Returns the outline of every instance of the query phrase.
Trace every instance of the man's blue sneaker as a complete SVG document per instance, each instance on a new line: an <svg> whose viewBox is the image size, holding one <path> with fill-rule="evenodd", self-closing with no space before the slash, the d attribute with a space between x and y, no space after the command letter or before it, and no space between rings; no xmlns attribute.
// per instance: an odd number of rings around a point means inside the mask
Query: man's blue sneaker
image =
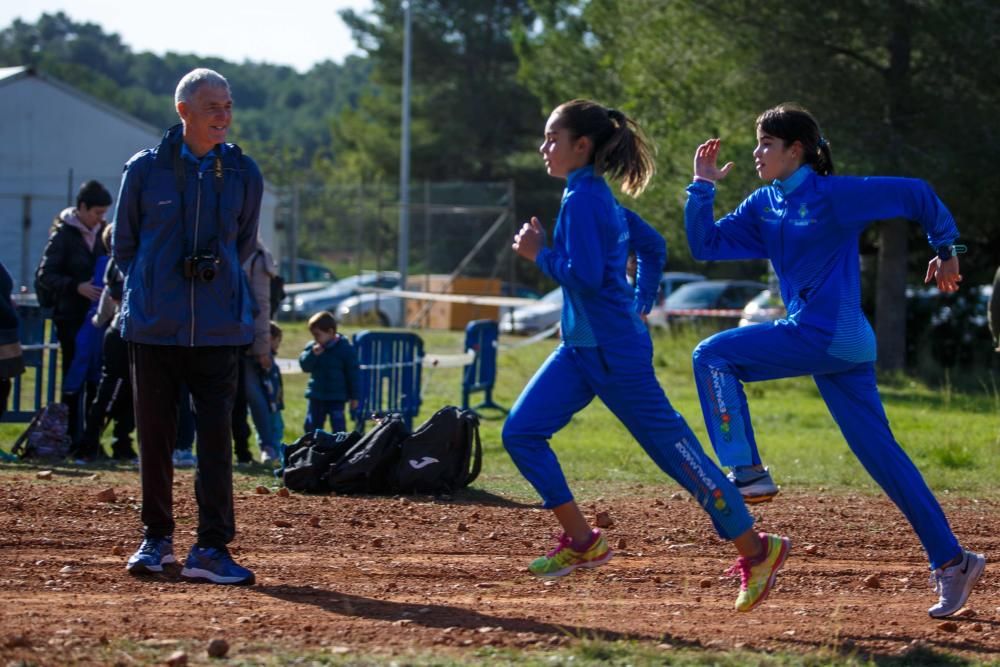
<svg viewBox="0 0 1000 667"><path fill-rule="evenodd" d="M126 570L132 574L146 574L163 572L163 564L171 564L176 562L173 552L172 536L164 537L145 537L138 549L128 560Z"/></svg>
<svg viewBox="0 0 1000 667"><path fill-rule="evenodd" d="M206 581L217 584L240 585L251 585L256 581L253 572L235 563L225 548L200 547L196 545L191 548L181 573L183 578L193 581Z"/></svg>

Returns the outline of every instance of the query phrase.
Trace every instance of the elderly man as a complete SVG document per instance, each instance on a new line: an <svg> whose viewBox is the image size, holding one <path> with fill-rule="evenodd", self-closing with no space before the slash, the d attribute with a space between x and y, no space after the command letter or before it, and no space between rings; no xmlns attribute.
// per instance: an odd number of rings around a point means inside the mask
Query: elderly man
<svg viewBox="0 0 1000 667"><path fill-rule="evenodd" d="M125 277L121 315L121 334L129 343L141 464L143 541L126 566L131 574L161 573L165 564L174 563L172 496L173 481L172 450L176 439L179 387L185 383L193 397L199 450L195 490L199 510L197 540L188 555L180 576L220 584L253 584L254 573L234 562L226 547L235 534L232 488L232 437L230 419L235 395L240 348L253 341L253 303L241 265L255 249L263 180L257 165L234 144L224 142L232 119L232 98L227 80L212 70L197 68L183 77L176 88L175 106L182 123L168 129L158 146L139 152L126 163L116 210L112 253Z"/></svg>

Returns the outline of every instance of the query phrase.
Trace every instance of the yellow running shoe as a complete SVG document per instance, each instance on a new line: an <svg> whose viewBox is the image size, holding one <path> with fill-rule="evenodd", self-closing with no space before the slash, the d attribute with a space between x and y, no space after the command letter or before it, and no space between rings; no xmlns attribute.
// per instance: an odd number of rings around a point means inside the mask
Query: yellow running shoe
<svg viewBox="0 0 1000 667"><path fill-rule="evenodd" d="M736 611L746 612L753 609L766 598L774 584L778 571L784 563L791 545L790 538L760 532L760 538L764 542L766 551L762 558L756 562L741 556L726 574L741 575L741 588L735 604Z"/></svg>
<svg viewBox="0 0 1000 667"><path fill-rule="evenodd" d="M550 578L561 577L566 575L578 568L594 568L607 562L612 558L613 554L599 529L593 529L590 544L583 552L575 551L572 547L572 539L564 533L560 536L556 547L545 555L534 560L529 566L529 571L536 576Z"/></svg>

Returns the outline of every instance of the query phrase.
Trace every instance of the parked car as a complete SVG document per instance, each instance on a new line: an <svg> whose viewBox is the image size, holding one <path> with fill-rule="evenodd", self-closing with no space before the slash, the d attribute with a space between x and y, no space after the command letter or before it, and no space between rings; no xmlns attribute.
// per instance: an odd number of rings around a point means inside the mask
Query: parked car
<svg viewBox="0 0 1000 667"><path fill-rule="evenodd" d="M320 289L292 295L284 300L280 310L282 319L305 319L317 312L325 310L335 313L341 302L348 298L359 294L362 288L375 287L389 289L398 287L400 278L398 271L386 271L384 272L368 272L344 278Z"/></svg>
<svg viewBox="0 0 1000 667"><path fill-rule="evenodd" d="M356 295L343 300L337 308L336 317L340 322L356 324L371 324L384 327L405 327L405 300L400 296L390 293L369 293ZM501 294L505 296L514 296L534 299L538 298L538 293L531 289L521 285L515 285L512 289L509 283L502 283ZM510 308L500 307L501 322Z"/></svg>
<svg viewBox="0 0 1000 667"><path fill-rule="evenodd" d="M765 289L752 299L743 309L738 325L742 327L758 323L774 321L785 317L786 310L779 293L773 292L769 289Z"/></svg>
<svg viewBox="0 0 1000 667"><path fill-rule="evenodd" d="M330 283L337 279L333 271L321 263L313 260L301 259L296 259L296 275L292 277L291 262L287 259L283 259L280 264L280 273L286 284L305 283L314 283L321 282Z"/></svg>
<svg viewBox="0 0 1000 667"><path fill-rule="evenodd" d="M515 308L504 314L500 321L500 329L502 333L529 334L544 330L560 322L563 302L562 288L558 287L542 296L538 303Z"/></svg>
<svg viewBox="0 0 1000 667"><path fill-rule="evenodd" d="M746 304L768 286L763 283L745 280L706 280L689 283L681 286L666 298L662 308L667 326L680 323L703 322L727 327L736 325Z"/></svg>
<svg viewBox="0 0 1000 667"><path fill-rule="evenodd" d="M656 301L647 317L647 325L659 327L666 326L666 316L663 305L667 297L680 287L687 284L707 280L704 275L685 272L664 272L661 277L659 290Z"/></svg>

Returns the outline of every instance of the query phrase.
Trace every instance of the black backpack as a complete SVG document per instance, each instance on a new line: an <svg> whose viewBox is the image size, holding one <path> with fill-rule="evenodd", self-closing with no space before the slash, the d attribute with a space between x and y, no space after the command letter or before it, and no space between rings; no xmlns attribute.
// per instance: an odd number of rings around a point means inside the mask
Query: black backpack
<svg viewBox="0 0 1000 667"><path fill-rule="evenodd" d="M327 478L332 467L347 451L361 439L362 435L356 432L332 434L322 430L316 430L304 435L286 447L282 475L285 486L292 491L312 493L325 493L329 491Z"/></svg>
<svg viewBox="0 0 1000 667"><path fill-rule="evenodd" d="M41 408L33 417L26 429L16 440L12 446L11 453L23 458L58 459L64 458L68 455L71 445L71 440L68 434L68 406L62 403L54 403Z"/></svg>
<svg viewBox="0 0 1000 667"><path fill-rule="evenodd" d="M394 485L398 493L422 493L431 494L452 493L467 486L476 479L481 469L482 449L479 434L479 418L475 412L451 406L446 406L434 414L401 443L400 455L394 471Z"/></svg>
<svg viewBox="0 0 1000 667"><path fill-rule="evenodd" d="M360 493L383 494L395 492L392 473L399 458L400 444L409 434L409 430L400 414L391 414L382 418L377 425L360 438L336 463L327 478L329 490L345 494Z"/></svg>

